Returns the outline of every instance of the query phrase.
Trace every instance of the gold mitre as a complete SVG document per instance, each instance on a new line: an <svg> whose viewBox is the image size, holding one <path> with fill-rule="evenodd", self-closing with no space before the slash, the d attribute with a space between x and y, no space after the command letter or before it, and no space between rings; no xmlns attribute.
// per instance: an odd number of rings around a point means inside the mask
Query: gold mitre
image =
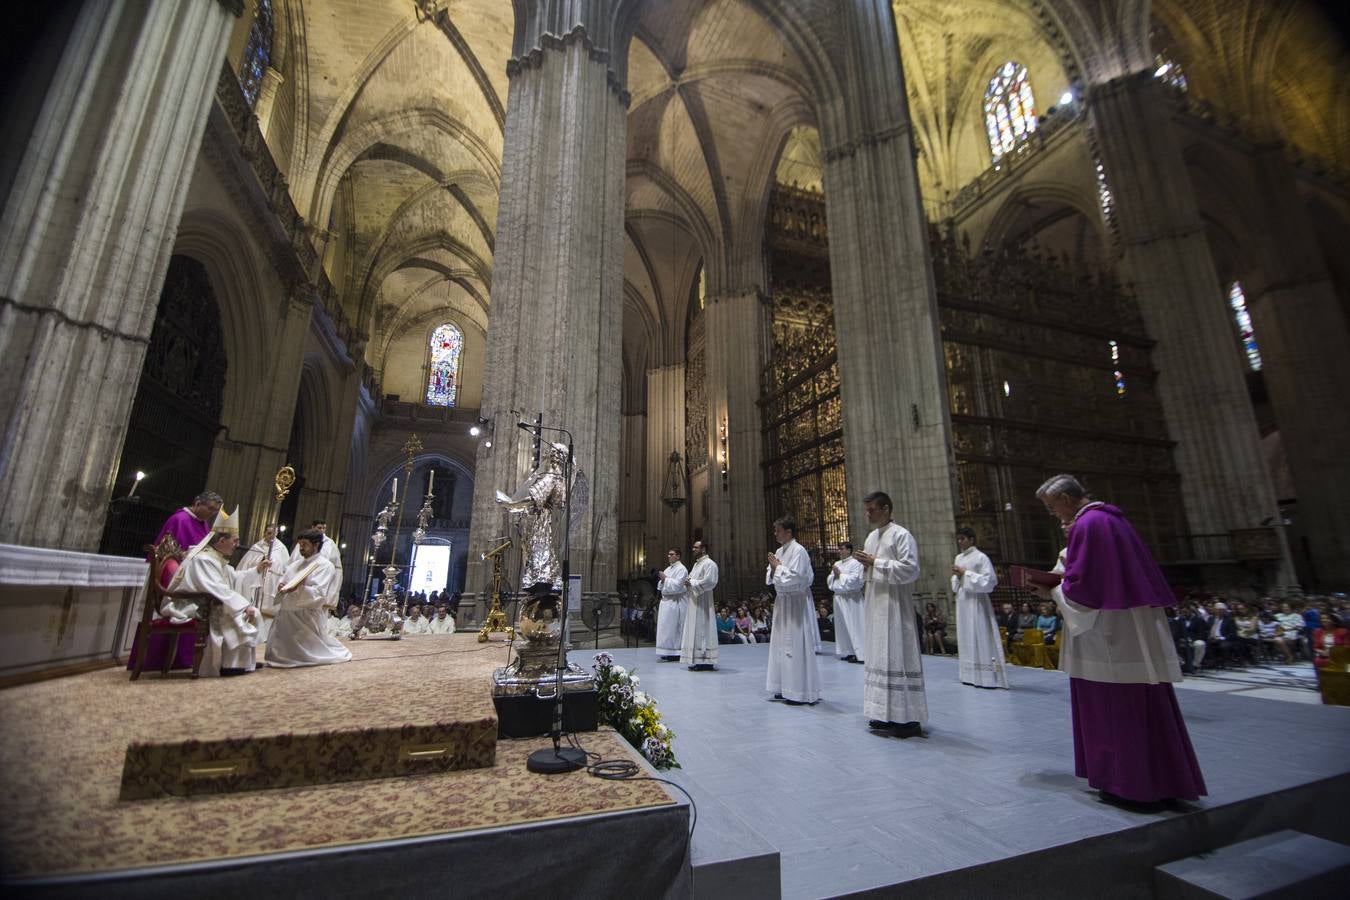
<svg viewBox="0 0 1350 900"><path fill-rule="evenodd" d="M213 525L211 529L213 533L222 533L236 535L240 532L239 523L239 508L237 505L235 510L227 516L222 511L218 511Z"/></svg>

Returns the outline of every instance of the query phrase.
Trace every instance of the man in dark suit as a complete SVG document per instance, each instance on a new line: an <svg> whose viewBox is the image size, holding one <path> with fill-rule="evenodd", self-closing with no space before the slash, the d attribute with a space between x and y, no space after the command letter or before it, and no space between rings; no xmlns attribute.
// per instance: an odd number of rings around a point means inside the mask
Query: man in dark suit
<svg viewBox="0 0 1350 900"><path fill-rule="evenodd" d="M1227 605L1221 601L1214 604L1212 617L1208 627L1206 641L1208 649L1206 654L1220 663L1229 661L1236 653L1238 638L1236 622Z"/></svg>

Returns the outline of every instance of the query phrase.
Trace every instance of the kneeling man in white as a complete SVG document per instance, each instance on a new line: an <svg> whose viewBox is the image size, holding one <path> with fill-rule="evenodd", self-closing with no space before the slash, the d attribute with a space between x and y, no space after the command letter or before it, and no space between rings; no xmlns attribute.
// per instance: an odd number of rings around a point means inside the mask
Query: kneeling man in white
<svg viewBox="0 0 1350 900"><path fill-rule="evenodd" d="M318 551L324 536L316 531L306 531L297 536L296 547L300 556L289 565L278 593L279 607L264 657L269 665L283 668L330 664L350 661L351 653L337 638L329 634L326 619L327 608L336 606L340 587L338 570Z"/></svg>

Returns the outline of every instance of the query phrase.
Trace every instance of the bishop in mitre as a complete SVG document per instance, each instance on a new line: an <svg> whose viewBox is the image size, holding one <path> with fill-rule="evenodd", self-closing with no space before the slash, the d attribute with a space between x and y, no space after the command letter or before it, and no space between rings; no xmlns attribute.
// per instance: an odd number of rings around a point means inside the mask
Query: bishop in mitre
<svg viewBox="0 0 1350 900"><path fill-rule="evenodd" d="M892 520L892 499L883 492L872 492L863 499L868 523L875 526L866 539L864 552L855 554L867 571L865 594L864 712L871 730L903 737L920 735L928 716L913 588L921 573L917 543L909 531Z"/></svg>
<svg viewBox="0 0 1350 900"><path fill-rule="evenodd" d="M328 633L327 609L336 605L340 586L338 571L318 550L325 537L317 530L307 530L297 536L296 548L300 557L288 567L278 593L280 604L265 657L269 665L284 668L332 664L352 660L351 652L335 637Z"/></svg>
<svg viewBox="0 0 1350 900"><path fill-rule="evenodd" d="M290 553L279 537L276 523L269 523L265 528L263 538L252 545L239 562L238 571L245 571L256 568L259 562L265 559L270 560L270 566L261 576L261 589L257 598L261 615L258 624L258 643L265 643L269 640L270 632L279 608L279 600L277 593L290 562Z"/></svg>
<svg viewBox="0 0 1350 900"><path fill-rule="evenodd" d="M241 675L254 669L259 611L252 598L270 564L268 560L261 560L254 568L238 571L228 562L238 545L239 518L237 509L228 517L218 512L211 531L188 552L169 587L171 593L208 594L220 602L212 605L208 639L200 671L204 675ZM198 617L198 601L169 596L165 598L159 613L175 624L185 624Z"/></svg>

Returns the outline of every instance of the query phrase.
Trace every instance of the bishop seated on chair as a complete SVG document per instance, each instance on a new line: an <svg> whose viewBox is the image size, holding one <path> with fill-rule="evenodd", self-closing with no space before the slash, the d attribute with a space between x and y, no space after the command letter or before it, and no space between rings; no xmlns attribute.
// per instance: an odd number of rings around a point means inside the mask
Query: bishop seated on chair
<svg viewBox="0 0 1350 900"><path fill-rule="evenodd" d="M220 602L212 606L208 642L200 670L203 675L239 675L253 670L259 611L249 598L260 583L260 577L270 566L270 560L264 559L254 568L239 573L227 562L238 546L238 508L228 517L218 512L212 530L189 551L170 585L171 592L208 594ZM197 614L196 600L167 596L160 613L176 624L190 622Z"/></svg>

